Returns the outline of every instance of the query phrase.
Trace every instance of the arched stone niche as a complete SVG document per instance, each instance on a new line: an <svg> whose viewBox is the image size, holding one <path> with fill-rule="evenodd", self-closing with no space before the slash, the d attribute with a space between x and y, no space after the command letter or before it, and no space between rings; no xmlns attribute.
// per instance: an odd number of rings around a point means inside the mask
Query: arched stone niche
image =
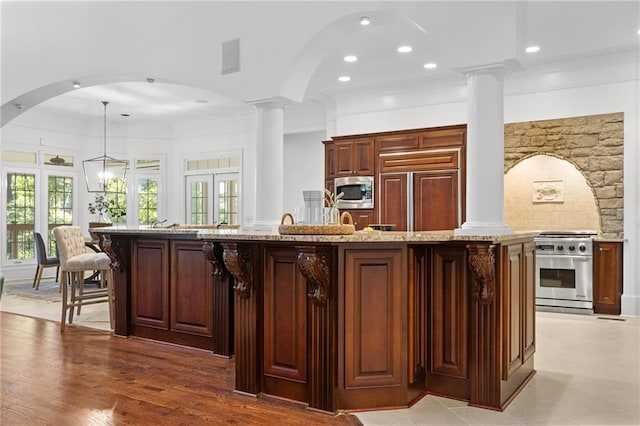
<svg viewBox="0 0 640 426"><path fill-rule="evenodd" d="M534 155L521 160L505 174L505 221L516 230L591 230L600 231L600 221L595 195L586 179L570 161L547 155Z"/></svg>
<svg viewBox="0 0 640 426"><path fill-rule="evenodd" d="M623 238L623 112L597 115L549 120L505 124L505 175L522 162L539 155L545 155L570 164L583 176L593 195L600 225L594 229L600 229L602 238ZM505 215L510 196L507 188L507 176L505 176ZM506 216L507 223L511 226L520 227L511 224ZM562 178L556 177L547 180L556 180ZM562 203L556 202L556 208ZM568 229L579 229L575 226ZM542 202L538 204L553 204ZM565 191L565 200L568 195Z"/></svg>

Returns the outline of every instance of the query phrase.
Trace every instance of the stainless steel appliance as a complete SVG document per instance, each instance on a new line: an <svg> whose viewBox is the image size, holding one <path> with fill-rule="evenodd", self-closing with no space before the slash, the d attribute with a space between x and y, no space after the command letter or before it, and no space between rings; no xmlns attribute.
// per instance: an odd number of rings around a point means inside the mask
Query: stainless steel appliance
<svg viewBox="0 0 640 426"><path fill-rule="evenodd" d="M352 176L348 177L339 177L335 179L335 194L343 193L342 197L338 202L338 208L343 209L373 209L374 205L373 197L374 191L374 176Z"/></svg>
<svg viewBox="0 0 640 426"><path fill-rule="evenodd" d="M592 238L596 233L592 231L583 231L561 232L542 232L535 240L536 248L536 304L538 308L563 311L593 313L593 247Z"/></svg>

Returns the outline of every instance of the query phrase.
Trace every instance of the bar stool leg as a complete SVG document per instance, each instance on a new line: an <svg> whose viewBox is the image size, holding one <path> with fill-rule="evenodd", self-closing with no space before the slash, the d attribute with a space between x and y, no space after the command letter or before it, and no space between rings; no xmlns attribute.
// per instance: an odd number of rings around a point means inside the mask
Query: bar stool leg
<svg viewBox="0 0 640 426"><path fill-rule="evenodd" d="M80 271L82 272L78 272L77 291L78 289L79 300L80 302L77 307L76 315L80 316L84 292L84 279L85 275L84 271Z"/></svg>
<svg viewBox="0 0 640 426"><path fill-rule="evenodd" d="M71 291L71 302L69 312L69 321L68 319L69 325L73 323L74 310L78 304L78 298L76 293L77 291L78 282L81 272L71 272L71 283L70 287Z"/></svg>
<svg viewBox="0 0 640 426"><path fill-rule="evenodd" d="M67 272L63 272L60 285L62 292L62 307L61 328L61 332L63 332L65 328L66 315L66 311L68 307L67 302L67 288L68 274Z"/></svg>
<svg viewBox="0 0 640 426"><path fill-rule="evenodd" d="M101 276L105 276L106 280L106 284L108 297L108 305L109 309L110 327L112 331L115 327L115 320L114 303L114 299L113 276L114 276L113 272L110 268L109 270L102 271ZM103 283L101 279L101 286Z"/></svg>

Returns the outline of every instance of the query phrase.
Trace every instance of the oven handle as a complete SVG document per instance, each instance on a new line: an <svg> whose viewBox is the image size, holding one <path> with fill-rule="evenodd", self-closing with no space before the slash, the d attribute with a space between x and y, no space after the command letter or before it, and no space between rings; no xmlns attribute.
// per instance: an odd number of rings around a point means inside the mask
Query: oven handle
<svg viewBox="0 0 640 426"><path fill-rule="evenodd" d="M537 259L538 258L551 259L567 259L582 260L587 261L592 260L593 256L591 255L580 255L576 256L570 255L548 255L536 254Z"/></svg>

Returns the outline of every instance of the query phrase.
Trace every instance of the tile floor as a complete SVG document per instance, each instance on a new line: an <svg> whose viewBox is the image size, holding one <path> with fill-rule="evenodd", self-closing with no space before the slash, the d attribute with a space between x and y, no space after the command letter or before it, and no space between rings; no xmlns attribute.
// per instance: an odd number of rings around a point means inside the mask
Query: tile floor
<svg viewBox="0 0 640 426"><path fill-rule="evenodd" d="M471 407L463 402L432 396L425 397L409 409L355 413L364 425L640 425L640 317L585 316L581 315L538 312L536 326L537 350L535 356L535 366L537 373L521 393L503 413ZM39 301L4 295L0 303L0 310L57 321L61 320L59 303ZM108 330L108 316L106 304L83 307L82 315L75 320L74 324Z"/></svg>

